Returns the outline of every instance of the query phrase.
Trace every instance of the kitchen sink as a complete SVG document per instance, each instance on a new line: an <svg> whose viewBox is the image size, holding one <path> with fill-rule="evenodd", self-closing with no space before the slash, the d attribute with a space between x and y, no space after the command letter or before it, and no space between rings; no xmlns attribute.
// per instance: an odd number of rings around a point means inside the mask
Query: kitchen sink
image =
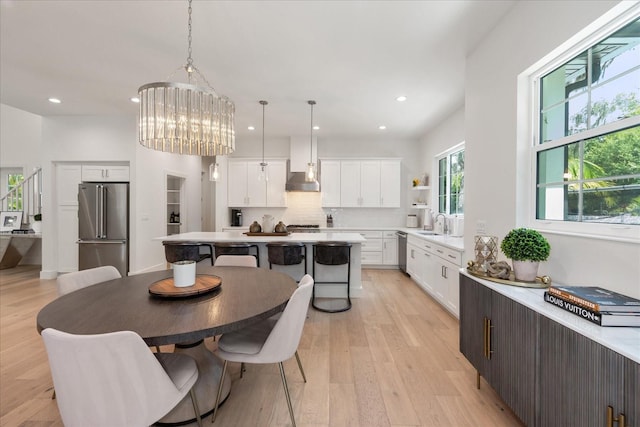
<svg viewBox="0 0 640 427"><path fill-rule="evenodd" d="M418 234L423 235L436 235L438 234L434 231L422 230L421 231L417 231Z"/></svg>

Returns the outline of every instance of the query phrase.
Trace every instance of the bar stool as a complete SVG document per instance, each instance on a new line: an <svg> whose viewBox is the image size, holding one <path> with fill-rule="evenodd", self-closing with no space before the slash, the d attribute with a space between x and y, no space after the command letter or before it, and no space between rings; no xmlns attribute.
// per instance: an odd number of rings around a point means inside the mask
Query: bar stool
<svg viewBox="0 0 640 427"><path fill-rule="evenodd" d="M319 242L313 245L313 268L314 286L312 298L312 306L316 309L320 311L332 313L346 311L350 309L352 305L350 298L350 258L351 244L346 242ZM315 289L317 284L346 284L347 288L346 305L338 308L326 308L318 306L316 303ZM316 268L316 264L331 266L347 265L347 274L346 281L324 281L318 280L315 272Z"/></svg>
<svg viewBox="0 0 640 427"><path fill-rule="evenodd" d="M306 255L306 245L300 242L271 242L266 245L268 253L269 268L272 269L274 264L284 266L304 264L304 273L301 277L307 274Z"/></svg>
<svg viewBox="0 0 640 427"><path fill-rule="evenodd" d="M247 255L251 254L251 249L255 249L255 254L252 255L256 257L256 261L258 268L260 265L259 258L259 250L258 245L241 242L214 242L213 245L215 252L215 256L216 258L221 255Z"/></svg>
<svg viewBox="0 0 640 427"><path fill-rule="evenodd" d="M209 258L212 266L214 264L213 253L213 249L211 244L192 242L162 241L165 248L165 256L168 263L173 263L186 260L199 262ZM199 248L208 248L209 252L207 253L201 253Z"/></svg>

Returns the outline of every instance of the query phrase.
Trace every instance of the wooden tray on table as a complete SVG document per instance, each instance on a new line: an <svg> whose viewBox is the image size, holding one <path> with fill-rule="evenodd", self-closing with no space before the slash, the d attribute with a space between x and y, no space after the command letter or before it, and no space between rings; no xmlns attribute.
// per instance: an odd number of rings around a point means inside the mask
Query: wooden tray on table
<svg viewBox="0 0 640 427"><path fill-rule="evenodd" d="M214 291L220 287L222 283L222 279L218 276L212 275L197 274L195 284L187 287L178 287L174 286L174 281L173 277L166 278L155 282L149 285L149 293L156 296L175 298L188 297L203 294Z"/></svg>

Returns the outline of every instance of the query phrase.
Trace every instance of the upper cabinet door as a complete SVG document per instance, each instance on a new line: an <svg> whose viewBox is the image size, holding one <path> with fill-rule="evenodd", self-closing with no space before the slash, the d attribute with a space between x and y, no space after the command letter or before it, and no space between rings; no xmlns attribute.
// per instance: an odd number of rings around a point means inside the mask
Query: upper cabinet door
<svg viewBox="0 0 640 427"><path fill-rule="evenodd" d="M360 207L381 207L380 198L380 161L360 161Z"/></svg>
<svg viewBox="0 0 640 427"><path fill-rule="evenodd" d="M380 162L380 207L398 208L400 207L401 185L401 164L400 160L384 160Z"/></svg>
<svg viewBox="0 0 640 427"><path fill-rule="evenodd" d="M266 198L267 206L274 207L287 207L287 195L285 190L287 173L286 161L279 160L277 161L268 161L268 173L267 190Z"/></svg>
<svg viewBox="0 0 640 427"><path fill-rule="evenodd" d="M342 207L359 207L361 202L360 193L360 161L349 161L343 160L341 161L340 176L340 202Z"/></svg>
<svg viewBox="0 0 640 427"><path fill-rule="evenodd" d="M258 161L249 161L247 164L247 187L246 192L248 200L247 202L247 206L256 207L263 207L267 206L267 200L266 181L258 179L261 167Z"/></svg>
<svg viewBox="0 0 640 427"><path fill-rule="evenodd" d="M82 165L82 181L89 182L129 182L129 166L123 165Z"/></svg>
<svg viewBox="0 0 640 427"><path fill-rule="evenodd" d="M341 199L340 201L341 193L341 169L339 160L322 160L320 164L321 168L320 173L320 184L322 203L322 207L340 207Z"/></svg>
<svg viewBox="0 0 640 427"><path fill-rule="evenodd" d="M247 188L247 161L228 161L228 168L227 182L228 190L228 207L242 207L248 205Z"/></svg>

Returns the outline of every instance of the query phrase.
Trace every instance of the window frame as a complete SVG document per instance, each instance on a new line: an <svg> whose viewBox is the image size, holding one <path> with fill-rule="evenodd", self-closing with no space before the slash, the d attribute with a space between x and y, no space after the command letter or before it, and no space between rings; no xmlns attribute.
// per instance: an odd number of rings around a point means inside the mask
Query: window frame
<svg viewBox="0 0 640 427"><path fill-rule="evenodd" d="M548 74L628 24L640 18L640 5L635 5L616 12L618 15L601 22L595 22L519 76L518 91L522 91L522 101L526 100L526 106L521 103L523 115L528 116L528 130L519 129L519 142L527 144L525 156L526 160L519 163L523 167L528 163L528 174L525 179L526 191L528 203L522 208L527 210L522 212L527 226L552 234L569 235L589 238L636 243L640 243L640 226L623 224L582 222L537 219L537 170L538 152L544 151L615 131L640 125L640 116L631 117L563 137L550 142L540 143L541 134L540 121L540 91L541 79Z"/></svg>
<svg viewBox="0 0 640 427"><path fill-rule="evenodd" d="M435 207L434 212L436 214L441 213L445 215L455 215L463 217L464 215L464 204L462 213L451 213L451 195L450 193L451 187L450 170L451 172L450 156L461 151L465 152L465 141L463 141L439 153L434 156L434 166L433 170L435 171L434 188L433 195L434 199L433 206ZM440 160L445 158L447 159L447 185L445 197L445 208L446 212L440 212L440 170L439 166ZM464 196L464 191L462 193Z"/></svg>

